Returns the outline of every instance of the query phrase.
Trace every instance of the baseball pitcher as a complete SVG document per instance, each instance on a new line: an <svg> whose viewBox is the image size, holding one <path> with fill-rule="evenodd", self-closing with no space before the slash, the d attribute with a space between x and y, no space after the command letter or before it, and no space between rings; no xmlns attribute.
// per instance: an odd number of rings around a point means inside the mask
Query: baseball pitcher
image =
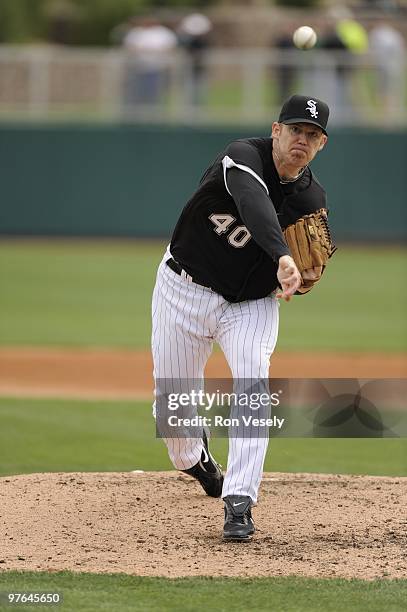
<svg viewBox="0 0 407 612"><path fill-rule="evenodd" d="M153 317L152 345L156 398L153 411L158 423L165 409L159 399L167 396L162 391L162 381L171 381L175 392L185 380L203 380L205 366L215 341L219 344L225 355L235 381L268 379L270 360L277 341L279 318L279 299L290 300L292 296L310 291L319 280L333 251L327 218L326 194L308 165L327 142L328 105L312 96L294 95L283 105L278 121L273 122L271 137L259 137L236 140L228 145L205 171L196 190L181 213L168 248L158 269L152 307ZM229 436L229 452L225 477L208 449L208 431L199 426L193 436L164 437L173 466L198 480L207 495L223 498L225 515L223 534L224 540L243 541L250 539L255 530L250 508L256 504L269 436Z"/></svg>

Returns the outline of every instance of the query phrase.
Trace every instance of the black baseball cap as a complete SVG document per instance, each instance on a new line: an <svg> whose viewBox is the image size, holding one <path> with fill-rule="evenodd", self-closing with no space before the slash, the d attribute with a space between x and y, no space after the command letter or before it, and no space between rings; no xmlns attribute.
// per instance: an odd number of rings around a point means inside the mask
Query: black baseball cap
<svg viewBox="0 0 407 612"><path fill-rule="evenodd" d="M313 124L321 128L323 132L327 135L326 129L329 115L329 108L326 103L312 96L293 95L286 101L282 107L278 121L280 123L286 124L303 123L308 123Z"/></svg>

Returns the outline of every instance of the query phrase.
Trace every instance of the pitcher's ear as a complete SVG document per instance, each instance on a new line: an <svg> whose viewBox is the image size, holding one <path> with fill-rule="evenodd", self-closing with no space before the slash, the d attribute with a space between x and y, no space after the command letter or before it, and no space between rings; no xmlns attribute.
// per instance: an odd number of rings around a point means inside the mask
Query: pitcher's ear
<svg viewBox="0 0 407 612"><path fill-rule="evenodd" d="M321 151L324 147L328 139L329 138L325 135L323 135L322 140L322 141L318 150Z"/></svg>
<svg viewBox="0 0 407 612"><path fill-rule="evenodd" d="M273 122L272 127L271 136L273 137L277 137L280 135L281 131L281 125L277 122Z"/></svg>

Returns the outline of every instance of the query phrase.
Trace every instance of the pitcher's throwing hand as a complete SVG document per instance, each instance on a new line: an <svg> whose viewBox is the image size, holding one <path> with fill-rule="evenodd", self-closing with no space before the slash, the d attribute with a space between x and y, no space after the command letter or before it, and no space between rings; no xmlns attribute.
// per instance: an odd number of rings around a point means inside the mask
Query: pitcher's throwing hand
<svg viewBox="0 0 407 612"><path fill-rule="evenodd" d="M292 257L288 256L282 256L279 260L279 267L277 273L277 277L283 292L277 293L276 297L281 298L288 302L302 284L302 278Z"/></svg>

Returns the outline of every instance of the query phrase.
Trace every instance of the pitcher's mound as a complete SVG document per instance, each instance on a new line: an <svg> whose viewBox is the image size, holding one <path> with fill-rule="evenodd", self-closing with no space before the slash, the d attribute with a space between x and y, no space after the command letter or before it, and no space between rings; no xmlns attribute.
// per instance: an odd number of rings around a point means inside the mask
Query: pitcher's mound
<svg viewBox="0 0 407 612"><path fill-rule="evenodd" d="M197 483L185 475L174 472L151 472L147 473L65 473L37 474L0 478L0 570L70 570L88 572L125 572L129 574L172 577L198 575L219 576L261 576L292 575L373 579L377 577L401 578L407 575L407 478L369 477L304 474L265 474L258 506L253 511L257 530L251 544L222 543L223 502L205 496Z"/></svg>

